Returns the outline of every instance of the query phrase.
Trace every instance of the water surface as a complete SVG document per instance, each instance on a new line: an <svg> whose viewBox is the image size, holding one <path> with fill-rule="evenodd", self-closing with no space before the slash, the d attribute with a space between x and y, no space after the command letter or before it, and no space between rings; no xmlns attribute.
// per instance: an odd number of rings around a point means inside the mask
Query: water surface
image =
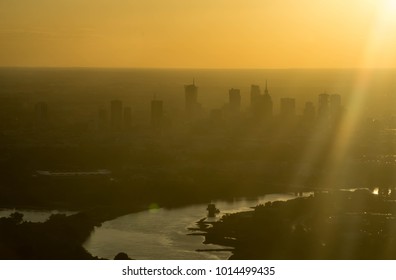
<svg viewBox="0 0 396 280"><path fill-rule="evenodd" d="M92 255L100 257L113 259L118 252L126 252L131 258L139 259L227 259L232 253L223 251L197 252L196 249L224 249L225 247L203 244L204 238L201 236L186 235L192 232L187 229L196 226L196 222L206 216L206 204L197 204L181 208L149 210L137 213L129 214L104 223L101 227L97 227L94 232L84 246ZM216 205L221 211L220 216L226 213L231 213L249 210L258 204L278 200L287 200L297 197L292 194L271 194L252 199L236 199L232 201L215 201Z"/></svg>

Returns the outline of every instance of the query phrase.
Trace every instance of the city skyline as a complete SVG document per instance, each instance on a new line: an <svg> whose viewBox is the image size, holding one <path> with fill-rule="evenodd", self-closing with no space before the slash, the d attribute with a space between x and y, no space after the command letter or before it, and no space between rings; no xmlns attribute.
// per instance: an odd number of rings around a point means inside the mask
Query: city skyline
<svg viewBox="0 0 396 280"><path fill-rule="evenodd" d="M135 71L48 69L1 69L2 94L0 138L2 151L1 197L0 228L2 233L0 259L272 259L396 259L396 248L383 248L384 242L394 242L393 222L396 193L394 176L396 168L396 118L394 106L394 71L373 73L372 87L364 86L370 98L367 103L355 103L361 92L353 87L355 74L348 71L174 71ZM32 221L30 209L57 209L58 213L49 211ZM222 222L214 224L206 218L217 215ZM194 240L196 231L202 232L203 239ZM168 237L173 243L156 242ZM235 211L236 220L225 213ZM380 114L373 117L372 112L377 107ZM276 250L268 250L268 239ZM223 222L228 225L231 231L222 229ZM350 228L350 224L357 221L360 226ZM212 251L213 246L229 248ZM250 213L239 212L251 206ZM255 198L244 201L243 197Z"/></svg>

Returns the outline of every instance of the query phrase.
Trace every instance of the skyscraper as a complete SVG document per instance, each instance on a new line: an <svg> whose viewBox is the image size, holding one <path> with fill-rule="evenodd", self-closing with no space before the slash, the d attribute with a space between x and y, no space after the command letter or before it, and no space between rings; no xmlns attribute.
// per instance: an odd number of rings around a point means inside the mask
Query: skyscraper
<svg viewBox="0 0 396 280"><path fill-rule="evenodd" d="M250 100L251 104L250 105L252 109L258 102L259 96L260 98L261 92L260 87L257 85L251 85L250 94Z"/></svg>
<svg viewBox="0 0 396 280"><path fill-rule="evenodd" d="M229 104L230 112L234 114L239 112L240 111L241 103L241 98L240 91L241 90L232 88L232 89L229 90Z"/></svg>
<svg viewBox="0 0 396 280"><path fill-rule="evenodd" d="M325 93L321 93L323 94L319 94L318 103L318 118L323 119L328 119L329 117L329 94Z"/></svg>
<svg viewBox="0 0 396 280"><path fill-rule="evenodd" d="M185 106L186 112L188 116L192 117L196 114L199 107L199 104L197 100L198 98L198 89L195 84L195 82L193 79L193 84L185 85Z"/></svg>
<svg viewBox="0 0 396 280"><path fill-rule="evenodd" d="M111 103L111 128L117 130L121 129L122 127L123 114L123 110L122 101L118 100L112 100Z"/></svg>
<svg viewBox="0 0 396 280"><path fill-rule="evenodd" d="M261 96L263 109L263 114L264 118L268 118L272 117L273 113L273 104L271 96L270 97L267 85L267 81L266 80L266 85L265 87L264 94Z"/></svg>
<svg viewBox="0 0 396 280"><path fill-rule="evenodd" d="M268 119L272 116L273 112L273 105L271 95L270 97L267 85L266 81L266 86L263 94L260 93L260 88L256 85L252 85L251 88L251 108L254 119L259 120Z"/></svg>

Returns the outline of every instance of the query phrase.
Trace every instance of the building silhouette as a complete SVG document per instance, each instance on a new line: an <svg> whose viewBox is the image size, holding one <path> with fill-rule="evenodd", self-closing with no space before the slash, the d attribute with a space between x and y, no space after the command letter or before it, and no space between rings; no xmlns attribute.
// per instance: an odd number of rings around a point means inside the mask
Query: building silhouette
<svg viewBox="0 0 396 280"><path fill-rule="evenodd" d="M151 103L151 125L154 127L158 127L162 126L163 122L163 101L161 100L152 100Z"/></svg>
<svg viewBox="0 0 396 280"><path fill-rule="evenodd" d="M318 118L321 119L328 119L329 117L330 112L329 105L329 94L325 93L321 93L323 94L319 94L318 101Z"/></svg>
<svg viewBox="0 0 396 280"><path fill-rule="evenodd" d="M330 127L334 126L336 123L340 121L342 114L343 109L342 107L341 100L341 96L338 94L332 94L330 95L326 93L323 93L319 95L318 104L318 119L319 119L323 122L327 122L327 125Z"/></svg>
<svg viewBox="0 0 396 280"><path fill-rule="evenodd" d="M259 120L267 120L271 118L273 114L273 102L268 90L267 82L266 80L266 84L265 89L263 94L260 94L260 89L258 86L254 85L251 86L251 108L254 119Z"/></svg>
<svg viewBox="0 0 396 280"><path fill-rule="evenodd" d="M123 120L123 108L122 101L118 100L112 100L111 103L111 128L116 130L120 130L122 128Z"/></svg>
<svg viewBox="0 0 396 280"><path fill-rule="evenodd" d="M241 103L241 98L240 91L241 90L232 88L232 89L229 90L229 109L231 114L235 114L239 112L240 111Z"/></svg>
<svg viewBox="0 0 396 280"><path fill-rule="evenodd" d="M332 94L330 97L330 114L331 124L333 127L337 125L341 120L343 113L343 108L341 102L341 96L338 94Z"/></svg>
<svg viewBox="0 0 396 280"><path fill-rule="evenodd" d="M259 85L251 85L250 94L250 107L253 109L258 102L258 100L261 94L261 91Z"/></svg>
<svg viewBox="0 0 396 280"><path fill-rule="evenodd" d="M255 92L254 95L255 97L253 99L254 103L252 107L253 113L254 118L258 120L267 120L271 118L273 113L273 107L272 100L271 96L268 91L268 85L266 80L265 85L264 93L259 95L256 97Z"/></svg>
<svg viewBox="0 0 396 280"><path fill-rule="evenodd" d="M198 88L195 84L195 80L193 80L193 84L185 85L185 108L187 116L191 118L196 117L199 113L201 106L198 102Z"/></svg>
<svg viewBox="0 0 396 280"><path fill-rule="evenodd" d="M266 84L265 88L264 93L261 98L262 98L263 107L264 111L264 117L266 117L267 118L272 116L273 114L273 104L271 96L269 94L267 85L267 81L266 80Z"/></svg>

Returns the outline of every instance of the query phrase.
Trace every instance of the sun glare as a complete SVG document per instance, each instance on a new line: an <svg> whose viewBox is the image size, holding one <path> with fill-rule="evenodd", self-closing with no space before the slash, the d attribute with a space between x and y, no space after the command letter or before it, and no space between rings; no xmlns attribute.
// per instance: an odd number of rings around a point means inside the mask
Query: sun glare
<svg viewBox="0 0 396 280"><path fill-rule="evenodd" d="M368 99L368 89L372 79L371 72L366 69L378 67L378 63L382 63L383 67L387 67L389 62L394 56L393 50L396 45L396 40L395 36L396 28L396 1L392 0L387 0L380 3L380 7L378 11L377 17L372 27L371 32L368 36L365 51L363 55L360 73L356 78L355 85L351 98L350 106L340 127L337 139L335 141L332 153L333 157L329 167L330 172L328 174L329 179L333 177L337 172L338 163L344 160L346 154L350 147L353 136L360 119L362 119L362 115Z"/></svg>
<svg viewBox="0 0 396 280"><path fill-rule="evenodd" d="M336 178L338 173L340 172L339 167L341 162L345 160L345 156L350 149L353 137L359 123L363 116L363 112L368 100L368 92L372 79L372 73L369 69L381 67L393 67L389 62L396 58L394 51L396 47L396 0L385 0L378 2L376 17L367 35L366 42L361 59L361 69L356 78L354 87L348 109L345 113L343 120L339 128L338 135L332 147L331 157L327 167L328 172L325 181L328 185L332 184L332 178ZM297 173L301 173L305 165L312 165L319 156L320 152L324 147L316 145L311 145L307 150L300 166L300 170ZM316 138L322 138L321 131L316 131ZM296 174L295 183L299 183L298 174ZM324 141L319 141L316 143L321 143Z"/></svg>

